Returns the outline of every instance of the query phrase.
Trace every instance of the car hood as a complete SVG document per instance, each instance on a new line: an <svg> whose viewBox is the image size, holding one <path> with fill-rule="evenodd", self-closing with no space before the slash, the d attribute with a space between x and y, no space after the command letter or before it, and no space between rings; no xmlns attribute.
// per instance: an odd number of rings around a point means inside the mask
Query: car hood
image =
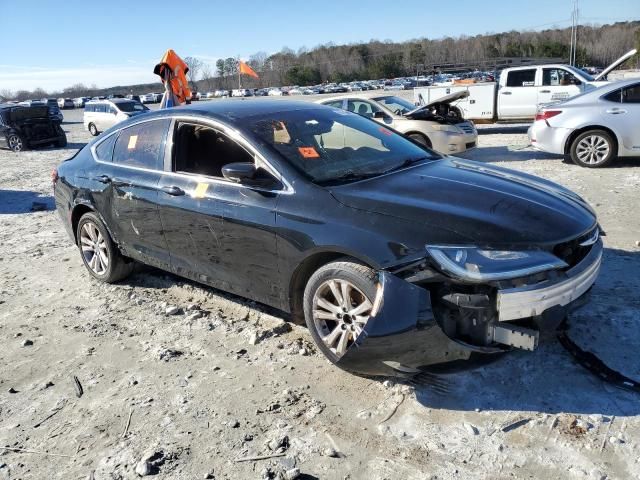
<svg viewBox="0 0 640 480"><path fill-rule="evenodd" d="M415 225L424 225L427 242L429 229L451 232L451 242L487 246L530 245L544 248L579 237L598 224L594 212L579 196L558 185L533 176L465 160L447 158L366 180L330 188L332 195L345 206L405 220Z"/></svg>
<svg viewBox="0 0 640 480"><path fill-rule="evenodd" d="M436 104L450 104L455 101L465 98L469 96L469 90L461 90L438 98L416 108L404 114L404 116L410 118Z"/></svg>

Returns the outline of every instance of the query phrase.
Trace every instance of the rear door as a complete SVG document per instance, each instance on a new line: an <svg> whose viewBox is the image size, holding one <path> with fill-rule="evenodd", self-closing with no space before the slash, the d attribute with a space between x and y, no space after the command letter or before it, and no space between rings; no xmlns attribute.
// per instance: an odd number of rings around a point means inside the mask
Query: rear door
<svg viewBox="0 0 640 480"><path fill-rule="evenodd" d="M95 179L108 186L109 196L108 203L103 210L109 217L107 221L120 245L128 256L146 263L164 268L169 268L169 258L158 209L158 183L162 174L166 136L171 122L167 119L156 119L135 124L120 131L114 138L111 162L104 165ZM100 144L95 149L99 155Z"/></svg>
<svg viewBox="0 0 640 480"><path fill-rule="evenodd" d="M611 128L618 135L619 151L620 155L633 156L640 155L640 117L640 82L638 82L610 93L603 98L604 107L601 113L603 119L603 123Z"/></svg>
<svg viewBox="0 0 640 480"><path fill-rule="evenodd" d="M542 67L542 79L541 86L537 87L538 91L538 95L537 100L538 104L542 104L565 100L580 93L582 82L571 72L567 69L558 67Z"/></svg>
<svg viewBox="0 0 640 480"><path fill-rule="evenodd" d="M499 119L534 118L537 108L537 103L538 89L536 86L536 80L537 68L529 68L525 69L513 70L506 72L506 80L499 90L498 95L498 107Z"/></svg>

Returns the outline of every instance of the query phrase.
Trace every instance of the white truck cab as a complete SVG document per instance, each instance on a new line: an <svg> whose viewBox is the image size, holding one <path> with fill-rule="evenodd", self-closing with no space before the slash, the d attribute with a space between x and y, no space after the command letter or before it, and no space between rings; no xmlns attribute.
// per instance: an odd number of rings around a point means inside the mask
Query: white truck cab
<svg viewBox="0 0 640 480"><path fill-rule="evenodd" d="M597 87L607 83L603 79L607 74L636 53L635 48L621 57L595 77L575 67L561 64L536 65L508 68L502 71L498 82L416 88L414 92L414 98L417 104L426 104L443 96L465 90L470 94L453 105L460 109L465 119L470 119L477 122L510 121L528 121L534 118L539 105L564 100L588 89Z"/></svg>

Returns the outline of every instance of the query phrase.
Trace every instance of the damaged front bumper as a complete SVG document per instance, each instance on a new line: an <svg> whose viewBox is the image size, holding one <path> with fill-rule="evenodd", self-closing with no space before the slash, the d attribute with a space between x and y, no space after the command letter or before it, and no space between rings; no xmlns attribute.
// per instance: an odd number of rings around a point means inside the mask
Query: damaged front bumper
<svg viewBox="0 0 640 480"><path fill-rule="evenodd" d="M540 331L555 329L568 313L586 303L589 290L597 278L602 258L602 241L598 240L587 255L576 265L555 279L516 288L498 289L493 298L487 297L487 305L481 302L471 303L472 295L468 296L468 305L460 305L461 313L464 308L471 309L473 325L485 316L483 342L473 342L462 336L458 336L438 318L436 305L429 289L412 283L386 271L379 272L379 283L372 316L364 327L363 332L349 349L338 361L338 365L348 370L369 375L410 376L419 372L422 367L469 359L474 355L502 353L512 347L533 350L537 348Z"/></svg>

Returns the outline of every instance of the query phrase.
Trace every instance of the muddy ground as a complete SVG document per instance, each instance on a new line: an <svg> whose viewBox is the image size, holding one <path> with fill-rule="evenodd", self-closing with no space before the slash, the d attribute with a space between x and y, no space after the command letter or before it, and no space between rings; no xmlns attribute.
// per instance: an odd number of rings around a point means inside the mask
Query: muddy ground
<svg viewBox="0 0 640 480"><path fill-rule="evenodd" d="M67 111L64 125L69 141L68 148L15 153L0 152L0 447L0 479L135 479L142 473L166 479L247 479L278 478L363 479L640 479L640 396L611 387L575 364L554 338L545 339L537 352L512 352L490 364L403 384L354 376L331 366L313 347L307 329L287 323L279 312L146 267L119 285L102 285L89 276L53 208L49 171L90 139L81 124L81 111ZM570 317L571 335L578 344L598 354L607 364L631 377L640 378L640 247L640 160L620 162L604 170L586 170L529 149L523 127L482 128L478 148L464 157L536 174L565 185L589 199L607 233L604 264L590 304ZM279 454L283 456L253 461L239 461L246 457ZM47 210L31 211L33 202L43 203Z"/></svg>

